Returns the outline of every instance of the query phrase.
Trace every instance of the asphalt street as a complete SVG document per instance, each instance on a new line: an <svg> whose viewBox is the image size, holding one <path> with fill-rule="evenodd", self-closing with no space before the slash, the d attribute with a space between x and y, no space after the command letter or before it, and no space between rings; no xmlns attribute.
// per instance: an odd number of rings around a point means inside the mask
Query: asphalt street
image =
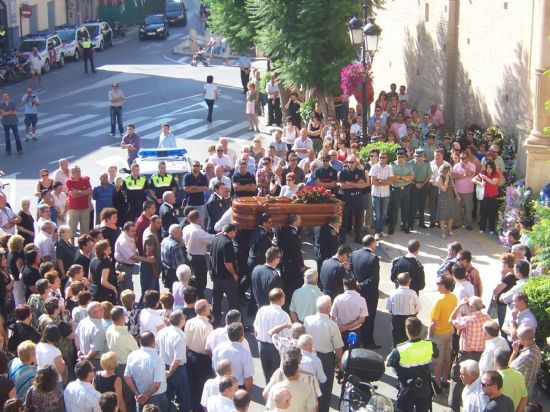
<svg viewBox="0 0 550 412"><path fill-rule="evenodd" d="M249 143L255 134L249 133L238 69L234 61L226 68L217 63L209 67L192 67L188 56L174 55L172 51L191 27L197 27L198 1L186 2L189 12L189 23L187 28L173 27L167 40L155 40L139 42L135 28L122 39L116 39L115 47L94 55L98 74L85 74L82 62L66 64L64 68L56 68L42 78L42 86L35 91L41 101L38 126L39 138L37 142L23 142L23 154L4 155L4 142L0 143L0 169L8 175L1 179L10 185L4 190L16 210L22 196L32 196L41 168L56 170L58 158L68 158L71 164L80 164L83 174L91 176L93 186L99 183L98 175L112 164L126 167L125 154L119 147L120 138L109 138L110 126L107 94L113 81L118 81L126 97L123 112L124 124L133 123L141 137L143 147L156 147L161 123L170 122L179 147L185 147L193 158L203 161L207 157L206 147L222 136L230 136L230 144L238 149ZM432 303L437 296L435 288L435 270L446 253L446 242L435 229L408 235L398 233L381 241L377 252L382 258L380 290L388 294L394 287L389 280L391 259L405 253L408 240L418 238L422 244L420 259L426 268L427 287L421 294L422 311L420 315L426 325ZM488 305L491 291L500 279L499 255L503 250L496 240L459 230L454 237L474 253L474 265L480 270L484 284L484 301ZM375 333L376 339L383 347L377 351L385 357L391 350L390 316L385 310L386 300L382 297L379 304ZM221 91L220 99L216 103L213 126L206 125L206 107L201 94L202 87L208 74L212 74ZM254 351L256 371L254 378L255 390L251 411L263 410L259 403L261 390L265 385L254 340L251 334L248 338ZM389 369L379 385L379 392L392 398L396 395L394 373ZM26 88L32 83L28 80L5 88L15 102L19 102ZM311 239L306 238L303 249L308 267L314 267ZM19 114L19 133L24 138L23 114ZM334 406L341 387L335 382L333 404ZM438 404L433 411L449 410ZM262 68L266 62L258 61L253 64ZM139 277L134 276L134 284L138 285ZM268 142L268 135L264 135L264 142Z"/></svg>

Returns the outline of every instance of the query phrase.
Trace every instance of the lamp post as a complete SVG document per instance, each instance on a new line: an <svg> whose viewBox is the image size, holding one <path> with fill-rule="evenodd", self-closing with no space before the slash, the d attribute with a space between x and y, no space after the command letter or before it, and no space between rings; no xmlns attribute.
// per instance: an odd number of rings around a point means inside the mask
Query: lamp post
<svg viewBox="0 0 550 412"><path fill-rule="evenodd" d="M349 22L348 26L351 43L355 45L361 45L361 62L365 72L367 68L367 62L371 64L378 49L379 40L382 30L375 22L374 18L367 18L368 8L368 0L365 0L363 4L363 20L358 19L355 15ZM363 141L366 142L368 117L370 116L370 111L367 105L367 89L366 78L362 77L362 125ZM364 21L366 23L363 27Z"/></svg>

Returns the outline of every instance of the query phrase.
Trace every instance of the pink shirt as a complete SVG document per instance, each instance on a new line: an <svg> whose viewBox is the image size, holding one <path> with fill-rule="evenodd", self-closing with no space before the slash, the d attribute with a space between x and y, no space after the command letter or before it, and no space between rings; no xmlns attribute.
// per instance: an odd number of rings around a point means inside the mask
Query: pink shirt
<svg viewBox="0 0 550 412"><path fill-rule="evenodd" d="M474 185L472 181L473 176L466 176L466 169L472 171L475 176L476 169L475 165L470 162L466 163L463 167L462 161L453 166L453 173L464 176L466 177L460 178L455 178L455 188L457 193L474 193Z"/></svg>
<svg viewBox="0 0 550 412"><path fill-rule="evenodd" d="M438 128L442 125L444 124L444 119L443 114L440 110L436 110L435 114L430 111L431 119L431 123L435 125Z"/></svg>
<svg viewBox="0 0 550 412"><path fill-rule="evenodd" d="M360 317L368 317L368 311L365 299L356 291L346 290L345 292L337 296L334 300L331 311L331 317L334 318L338 326L341 326L349 323ZM360 328L362 326L358 326L356 329Z"/></svg>

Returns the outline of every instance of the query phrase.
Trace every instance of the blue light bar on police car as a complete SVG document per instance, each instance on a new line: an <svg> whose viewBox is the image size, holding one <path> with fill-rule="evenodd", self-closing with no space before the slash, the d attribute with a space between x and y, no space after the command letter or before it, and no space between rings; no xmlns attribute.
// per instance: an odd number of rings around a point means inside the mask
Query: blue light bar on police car
<svg viewBox="0 0 550 412"><path fill-rule="evenodd" d="M171 148L165 149L151 148L149 149L142 149L138 152L138 156L142 158L147 157L179 157L183 156L187 154L187 150L183 148Z"/></svg>

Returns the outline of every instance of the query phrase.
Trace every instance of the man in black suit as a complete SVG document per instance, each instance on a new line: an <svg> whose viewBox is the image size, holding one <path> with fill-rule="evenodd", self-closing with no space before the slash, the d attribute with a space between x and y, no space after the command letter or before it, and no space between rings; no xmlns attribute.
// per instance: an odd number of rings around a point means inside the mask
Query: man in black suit
<svg viewBox="0 0 550 412"><path fill-rule="evenodd" d="M323 286L323 292L331 297L332 302L336 296L344 292L343 285L343 280L349 269L349 258L352 252L351 248L346 245L339 246L335 255L330 258L325 260L322 264L320 275L320 280Z"/></svg>
<svg viewBox="0 0 550 412"><path fill-rule="evenodd" d="M208 219L207 228L207 232L211 234L215 234L214 226L231 205L230 204L230 199L225 197L227 189L223 182L218 182L213 185L214 193L212 193L206 204L206 207Z"/></svg>
<svg viewBox="0 0 550 412"><path fill-rule="evenodd" d="M301 219L299 215L295 214L290 214L288 218L288 225L280 229L278 237L278 246L282 253L282 276L285 295L291 297L296 289L300 288L303 284L303 274L307 268L305 266L302 253L302 242L300 237L299 228L301 224ZM289 302L287 302L285 308L288 309Z"/></svg>
<svg viewBox="0 0 550 412"><path fill-rule="evenodd" d="M373 335L379 295L380 265L379 258L374 252L377 246L375 238L371 235L367 235L362 240L363 247L353 252L350 261L351 270L357 280L360 289L359 291L366 301L369 315L362 326L362 337L364 347L370 349L377 349L381 347L380 345L375 343Z"/></svg>
<svg viewBox="0 0 550 412"><path fill-rule="evenodd" d="M251 277L251 286L258 308L270 304L269 297L269 292L275 288L283 288L283 282L280 273L276 268L281 259L281 252L279 248L275 247L270 247L265 254L266 264L258 265L253 269Z"/></svg>
<svg viewBox="0 0 550 412"><path fill-rule="evenodd" d="M262 213L259 217L258 226L251 234L249 242L249 250L247 262L250 274L257 265L263 265L266 261L266 252L272 245L273 234L272 229L272 222L270 214L266 213Z"/></svg>
<svg viewBox="0 0 550 412"><path fill-rule="evenodd" d="M224 226L222 235L216 236L212 242L211 249L213 290L212 293L212 312L215 322L221 322L221 305L224 293L227 296L229 309L233 309L240 310L240 303L238 293L238 276L236 266L236 259L232 239L236 236L237 226L231 223Z"/></svg>
<svg viewBox="0 0 550 412"><path fill-rule="evenodd" d="M178 224L179 222L174 209L174 205L176 201L175 194L171 191L167 191L162 194L163 203L159 209L159 215L162 219L162 223L161 232L162 238L169 236L169 227L173 224Z"/></svg>
<svg viewBox="0 0 550 412"><path fill-rule="evenodd" d="M340 246L339 232L341 228L342 218L338 215L332 215L328 217L328 222L315 231L315 238L314 251L317 261L317 270L320 275L323 262L331 257L336 255L339 244Z"/></svg>
<svg viewBox="0 0 550 412"><path fill-rule="evenodd" d="M399 273L408 272L411 278L410 289L414 290L418 295L420 290L424 289L425 285L425 275L423 265L419 262L417 258L420 248L420 242L417 240L410 240L408 244L408 253L404 256L398 257L392 260L391 277L391 281L395 283L397 288L397 277Z"/></svg>

